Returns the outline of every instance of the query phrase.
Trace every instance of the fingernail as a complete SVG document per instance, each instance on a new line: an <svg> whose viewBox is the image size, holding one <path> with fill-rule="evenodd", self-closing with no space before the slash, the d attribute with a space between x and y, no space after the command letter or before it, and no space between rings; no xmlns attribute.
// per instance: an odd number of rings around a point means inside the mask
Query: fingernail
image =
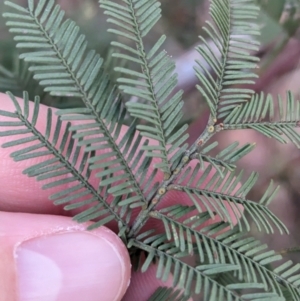
<svg viewBox="0 0 300 301"><path fill-rule="evenodd" d="M120 300L124 285L125 271L124 263L121 256L116 250L112 243L105 239L89 233L75 232L56 234L35 238L24 242L16 249L16 258L18 290L19 301L64 301L68 300L73 301L102 301Z"/></svg>

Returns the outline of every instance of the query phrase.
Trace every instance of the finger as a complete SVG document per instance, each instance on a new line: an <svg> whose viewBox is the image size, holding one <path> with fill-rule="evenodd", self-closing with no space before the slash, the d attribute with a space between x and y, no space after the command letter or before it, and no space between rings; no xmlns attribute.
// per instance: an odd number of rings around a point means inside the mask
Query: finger
<svg viewBox="0 0 300 301"><path fill-rule="evenodd" d="M85 231L87 224L78 224L67 217L44 215L0 212L0 280L0 301L12 301L16 300L25 301L47 301L51 300L62 301L70 300L75 301L104 301L121 300L129 284L131 266L128 252L121 240L110 230L105 227L98 228L92 232Z"/></svg>

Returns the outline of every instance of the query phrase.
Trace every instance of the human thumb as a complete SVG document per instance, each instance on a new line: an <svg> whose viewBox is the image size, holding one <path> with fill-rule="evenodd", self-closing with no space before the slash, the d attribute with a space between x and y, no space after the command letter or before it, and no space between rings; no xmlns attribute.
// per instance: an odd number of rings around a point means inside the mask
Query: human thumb
<svg viewBox="0 0 300 301"><path fill-rule="evenodd" d="M116 301L121 299L128 287L130 278L130 260L126 248L116 234L104 227L99 228L90 232L85 230L86 224L78 224L67 217L32 214L0 212L0 301L64 301L68 300L75 301Z"/></svg>

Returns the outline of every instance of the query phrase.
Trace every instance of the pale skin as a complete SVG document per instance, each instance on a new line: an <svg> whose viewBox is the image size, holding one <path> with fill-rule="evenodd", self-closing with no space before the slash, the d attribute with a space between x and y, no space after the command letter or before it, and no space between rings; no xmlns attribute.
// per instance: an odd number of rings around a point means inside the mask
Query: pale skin
<svg viewBox="0 0 300 301"><path fill-rule="evenodd" d="M44 158L14 162L10 156L11 152L21 148L13 148L0 148L0 250L0 301L52 301L65 301L69 300L76 301L111 301L118 300L143 301L148 299L158 286L169 286L172 282L171 277L167 282L163 283L155 278L155 266L151 267L146 273L132 273L130 259L126 247L114 232L115 227L110 225L96 229L91 232L85 230L87 224L78 224L70 218L75 212L65 212L62 206L54 206L48 197L57 191L55 189L41 190L42 183L23 175L22 170ZM165 197L161 206L168 206L178 203L190 203L189 199L181 192L170 192ZM0 109L13 112L14 107L8 96L0 93ZM40 105L40 117L36 127L43 133L47 107ZM147 224L148 229L155 227L162 232L162 227L157 221ZM0 145L8 141L11 137L0 137ZM162 174L158 174L158 180L162 180ZM0 131L6 129L0 126ZM39 268L39 261L43 267ZM1 115L0 121L4 120ZM85 259L80 260L81 256Z"/></svg>

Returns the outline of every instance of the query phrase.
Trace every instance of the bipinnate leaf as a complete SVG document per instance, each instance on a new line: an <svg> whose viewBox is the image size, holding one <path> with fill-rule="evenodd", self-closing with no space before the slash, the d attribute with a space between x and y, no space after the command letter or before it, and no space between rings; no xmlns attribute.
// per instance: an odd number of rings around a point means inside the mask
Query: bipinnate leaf
<svg viewBox="0 0 300 301"><path fill-rule="evenodd" d="M174 133L175 128L181 119L183 103L182 98L182 90L176 93L172 93L177 84L177 75L174 73L175 65L162 47L166 37L162 35L148 52L145 48L144 38L151 30L161 16L160 2L154 0L148 1L142 1L126 0L119 4L109 0L100 0L100 7L104 9L104 13L109 16L108 22L116 26L118 29L109 29L109 32L116 34L124 39L135 43L135 48L120 42L113 42L112 45L120 49L122 53L115 53L114 56L132 62L138 66L139 71L133 70L126 68L116 68L115 70L123 74L118 78L119 88L125 93L138 98L137 102L129 101L126 105L131 116L139 118L147 122L147 125L138 125L136 129L139 129L142 136L156 140L158 144L143 147L146 151L146 155L161 160L155 166L160 169L165 173L165 178L168 178L171 174L172 169L176 164L187 147L184 143L188 137L185 132L188 126L184 125Z"/></svg>
<svg viewBox="0 0 300 301"><path fill-rule="evenodd" d="M51 195L49 198L57 205L65 205L64 209L67 210L82 208L82 212L73 217L76 221L82 222L93 220L98 221L92 227L103 225L113 220L119 221L120 228L127 226L118 207L118 197L110 203L107 202L106 188L96 189L89 182L91 171L87 163L89 159L93 158L93 152L82 152L80 145L76 144L72 136L72 132L69 131L71 124L63 125L61 119L57 119L57 122L53 123L52 110L48 108L45 132L40 132L36 125L37 123L39 111L39 98L35 97L33 112L30 111L29 98L27 93L23 94L24 101L23 106L12 94L8 94L15 107L15 112L1 110L0 115L4 117L6 121L1 121L1 126L6 128L0 132L0 137L9 136L13 137L10 141L1 145L5 148L20 146L23 148L11 152L11 156L14 161L18 161L29 160L39 158L39 162L25 169L23 173L30 177L35 177L37 181L44 181L48 182L41 187L44 189L55 188L60 191Z"/></svg>
<svg viewBox="0 0 300 301"><path fill-rule="evenodd" d="M296 129L300 126L299 122L300 118L300 102L294 98L293 94L288 90L286 99L284 101L280 95L275 101L271 95L264 96L264 93L256 94L255 93L249 102L237 106L225 119L223 123L225 130L240 129L253 129L270 138L273 138L282 143L287 143L286 139L284 139L283 135L293 143L298 148L300 148L300 136Z"/></svg>
<svg viewBox="0 0 300 301"><path fill-rule="evenodd" d="M254 23L259 13L259 8L254 4L252 0L211 0L210 13L213 22L207 21L206 25L203 29L208 37L214 42L214 46L222 58L218 59L213 48L204 37L200 36L201 44L196 48L203 60L196 60L195 71L200 83L197 87L204 98L210 110L213 119L218 119L226 117L236 106L237 104L249 101L254 92L250 87L254 83L254 79L258 77L252 70L258 67L259 58L251 54L258 50L259 42L255 39L259 34L259 25ZM210 69L214 71L212 75Z"/></svg>
<svg viewBox="0 0 300 301"><path fill-rule="evenodd" d="M184 192L190 199L192 204L195 206L199 213L206 212L209 214L210 218L215 219L216 214L221 220L228 222L232 227L236 222L240 230L250 231L250 224L249 220L253 221L259 231L264 231L267 233L274 233L274 227L279 230L281 234L285 233L289 233L286 227L267 207L270 203L278 190L271 182L269 187L258 203L247 199L247 195L253 188L258 179L258 174L254 172L245 180L243 180L243 170L238 173L234 171L231 172L227 169L223 170L221 175L218 170L213 171L213 165L208 165L200 177L202 166L198 162L192 170L188 168L181 178L177 180L174 184L167 187L170 191L174 190ZM206 183L208 176L209 174L211 179ZM241 207L244 209L245 214L241 211Z"/></svg>
<svg viewBox="0 0 300 301"><path fill-rule="evenodd" d="M103 71L103 59L93 50L87 50L87 43L84 35L79 33L79 28L74 21L68 20L63 21L64 13L54 1L40 0L36 6L33 1L28 2L27 10L6 0L5 4L15 9L17 13L5 13L4 17L10 20L6 23L10 28L10 32L14 33L18 48L31 51L21 53L20 58L33 65L29 69L35 74L34 78L44 87L44 91L56 96L80 97L85 105L85 108L59 110L57 114L65 121L87 121L86 123L70 127L70 131L74 132L73 138L82 140L78 143L88 152L92 151L106 153L87 160L92 170L99 170L96 176L100 178L108 172L101 170L110 166L114 176L105 180L99 185L106 186L113 182L120 181L118 185L114 187L113 196L125 195L130 191L125 200L120 204L138 207L146 204L147 200L140 185L140 180L145 178L146 167L149 162L142 156L137 156L133 158L140 146L147 148L147 143L142 142L136 133L134 124L120 142L116 141L122 125L119 120L123 120L125 113L120 96L111 84L107 75ZM139 180L136 176L134 171L138 165L140 168L137 173ZM133 142L136 148L129 148ZM18 19L25 20L20 23Z"/></svg>
<svg viewBox="0 0 300 301"><path fill-rule="evenodd" d="M240 283L230 284L224 287L213 278L221 273L236 272L240 270L241 266L230 263L216 263L202 264L198 266L193 266L185 262L184 257L188 254L182 251L171 241L165 241L165 234L157 234L141 239L133 239L131 244L141 249L145 250L148 254L142 270L146 271L153 259L157 258L157 278L166 281L172 274L173 278L173 286L184 291L184 296L189 296L193 293L199 294L202 291L202 297L204 301L215 300L269 300L284 301L283 297L275 291L269 292L265 290L265 284L257 281ZM246 290L247 293L240 294L235 290Z"/></svg>
<svg viewBox="0 0 300 301"><path fill-rule="evenodd" d="M267 248L266 244L247 234L254 224L259 231L273 234L276 229L281 233L288 233L287 227L267 208L279 189L272 181L257 203L247 197L259 178L255 171L244 178L244 170L238 170L237 161L253 150L255 144L247 143L241 147L237 141L215 152L219 142L209 140L218 132L234 129L253 129L269 137L285 143L283 135L299 147L300 137L296 130L300 121L299 103L289 91L285 105L280 96L276 103L272 97L254 93L251 86L257 76L254 71L259 60L254 54L258 49L259 26L256 22L259 11L253 0L210 0L210 19L204 28L207 38L200 37L201 44L196 48L203 60L196 62L195 72L200 82L197 87L210 109L210 116L205 129L191 147L186 144L188 125L178 126L183 113L183 91L174 92L178 81L174 63L164 50L165 34L148 49L145 40L161 17L160 3L155 0L100 0L100 5L113 27L108 30L119 38L111 43L115 50L107 62L93 50L89 50L86 39L74 21L64 18L65 14L53 0L28 0L26 8L8 0L4 2L11 11L3 15L21 53L19 58L25 62L20 71L20 79L22 84L32 75L47 94L81 100L84 106L58 110L55 117L51 108L47 110L44 131L38 126L40 102L38 95L31 104L27 92L23 94L24 102L17 100L12 93L7 92L14 106L14 111L0 109L0 137L11 137L1 147L13 149L11 156L14 161L40 160L24 170L24 174L43 182L43 189L55 188L56 192L48 197L58 205L63 205L66 210L81 209L74 219L79 222L94 221L89 229L116 222L119 229L118 233L129 250L134 267L146 273L151 265L156 264L157 278L163 281L172 279L173 288L159 287L150 298L150 301L186 300L195 294L205 301L225 300L244 301L300 301L300 264L295 265L289 260L283 263L281 254ZM0 66L0 87L19 93L20 89L12 73ZM172 195L181 195L183 202L171 205L164 201ZM107 72L108 66L115 66L115 77L113 82ZM129 112L132 118L128 127L123 126ZM130 97L125 106L122 98L125 94ZM29 72L23 72L23 67L28 65ZM111 64L112 57L119 59ZM164 233L158 230L161 225Z"/></svg>
<svg viewBox="0 0 300 301"><path fill-rule="evenodd" d="M213 150L216 149L218 145L218 141L214 141L214 142L204 147L192 157L200 161L199 162L202 170L204 170L205 166L204 162L211 164L220 174L220 176L224 178L224 175L222 171L222 167L224 167L230 171L234 171L236 168L235 162L236 162L245 156L253 150L255 146L255 143L247 143L239 148L239 142L234 142L224 149L217 154L212 156L208 154Z"/></svg>
<svg viewBox="0 0 300 301"><path fill-rule="evenodd" d="M264 289L276 292L280 290L282 295L285 287L294 296L295 300L299 300L300 296L300 264L293 265L291 261L284 262L278 265L278 262L282 261L282 256L274 251L267 249L267 245L241 231L237 227L231 230L226 222L217 222L207 225L210 218L208 212L202 213L197 215L193 214L196 208L195 206L189 206L175 205L152 213L151 216L162 221L164 225L165 231L168 239L173 242L180 252L185 252L197 257L200 264L205 264L228 263L240 266L240 269L234 273L238 280L249 283L257 283L258 281L264 284ZM267 266L272 263L277 263L278 268L271 270ZM291 277L285 278L289 275Z"/></svg>

